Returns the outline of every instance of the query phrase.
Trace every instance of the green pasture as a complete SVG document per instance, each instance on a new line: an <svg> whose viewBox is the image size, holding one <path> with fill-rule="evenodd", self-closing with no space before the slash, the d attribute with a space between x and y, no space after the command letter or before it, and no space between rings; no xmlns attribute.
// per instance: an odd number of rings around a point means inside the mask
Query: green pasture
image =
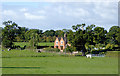
<svg viewBox="0 0 120 76"><path fill-rule="evenodd" d="M37 44L40 46L54 46L54 42L41 42ZM24 47L26 44L26 46L30 46L29 42L14 42L15 45L20 45L18 46Z"/></svg>
<svg viewBox="0 0 120 76"><path fill-rule="evenodd" d="M46 57L55 56L59 56L61 55L56 53L52 53L46 52L38 53L37 50L34 49L34 51L29 49L22 50L18 50L14 49L9 51L6 50L8 49L4 49L4 51L2 53L2 58L7 58L20 57Z"/></svg>
<svg viewBox="0 0 120 76"><path fill-rule="evenodd" d="M93 57L92 59L84 57L78 56L63 56L63 54L54 53L50 53L46 52L38 53L36 51L28 50L13 50L7 51L7 49L5 49L2 53L2 73L5 74L117 74L118 72L118 57Z"/></svg>
<svg viewBox="0 0 120 76"><path fill-rule="evenodd" d="M15 57L13 58L3 58L2 63L3 63L2 66L2 73L5 74L117 74L118 72L118 65L117 67L118 63L117 58L101 57L102 58L98 57L100 58L87 59L86 57L21 57L15 58Z"/></svg>
<svg viewBox="0 0 120 76"><path fill-rule="evenodd" d="M2 57L1 59L2 55L2 51L1 50L2 50L0 46L0 68L1 66L2 68ZM2 69L1 67L0 70L0 76L2 75Z"/></svg>
<svg viewBox="0 0 120 76"><path fill-rule="evenodd" d="M40 46L54 46L54 42L41 42L37 44Z"/></svg>

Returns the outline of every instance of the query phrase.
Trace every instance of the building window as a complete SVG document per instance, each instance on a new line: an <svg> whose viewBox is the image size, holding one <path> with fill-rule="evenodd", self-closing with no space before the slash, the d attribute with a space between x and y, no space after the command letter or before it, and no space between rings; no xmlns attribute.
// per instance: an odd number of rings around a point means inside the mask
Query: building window
<svg viewBox="0 0 120 76"><path fill-rule="evenodd" d="M56 44L58 44L58 41L56 41Z"/></svg>
<svg viewBox="0 0 120 76"><path fill-rule="evenodd" d="M63 44L63 41L61 41L61 44Z"/></svg>

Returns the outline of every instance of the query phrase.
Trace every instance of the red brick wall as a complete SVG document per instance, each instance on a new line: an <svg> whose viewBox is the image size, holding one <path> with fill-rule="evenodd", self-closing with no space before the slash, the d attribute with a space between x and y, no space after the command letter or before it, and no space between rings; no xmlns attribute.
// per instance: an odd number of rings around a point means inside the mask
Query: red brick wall
<svg viewBox="0 0 120 76"><path fill-rule="evenodd" d="M58 45L58 49L62 50L61 49L60 45L61 46L62 45L64 50L65 46L65 43L62 37L61 38L60 42L57 37L54 43L54 47L55 49L57 44ZM63 44L61 44L61 41L63 41ZM58 44L55 43L58 41Z"/></svg>
<svg viewBox="0 0 120 76"><path fill-rule="evenodd" d="M57 37L54 43L54 47L55 49L57 45L58 45L58 49L60 49L60 44L59 46L60 43ZM58 40L58 44L57 44L56 43Z"/></svg>
<svg viewBox="0 0 120 76"><path fill-rule="evenodd" d="M60 46L62 45L63 46L63 49L65 49L65 43L62 37L60 41ZM62 44L61 43L62 41L64 43ZM60 50L61 50L61 49L60 48Z"/></svg>
<svg viewBox="0 0 120 76"><path fill-rule="evenodd" d="M60 45L61 47L62 45L64 50L65 48L65 42L61 36L61 40L59 41L57 36L56 39L54 43L54 47L55 49L57 44L58 45L58 49L62 50L61 49ZM71 46L71 44L68 44L68 46ZM55 43L58 41L58 44ZM63 42L63 44L60 43Z"/></svg>

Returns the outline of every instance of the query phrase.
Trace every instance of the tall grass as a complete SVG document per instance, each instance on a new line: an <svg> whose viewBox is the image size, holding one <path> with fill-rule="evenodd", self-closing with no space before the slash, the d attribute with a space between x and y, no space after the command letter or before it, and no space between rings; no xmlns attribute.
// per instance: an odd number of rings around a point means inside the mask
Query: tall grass
<svg viewBox="0 0 120 76"><path fill-rule="evenodd" d="M107 51L106 56L107 57L118 57L120 55L118 55L120 52L118 51Z"/></svg>

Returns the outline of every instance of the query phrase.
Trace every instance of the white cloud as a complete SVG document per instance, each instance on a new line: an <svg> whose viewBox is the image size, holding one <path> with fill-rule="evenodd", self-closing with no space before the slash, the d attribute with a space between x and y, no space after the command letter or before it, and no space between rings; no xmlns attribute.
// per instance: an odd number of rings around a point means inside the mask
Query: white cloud
<svg viewBox="0 0 120 76"><path fill-rule="evenodd" d="M39 10L41 11L38 11L38 13L43 14L47 13L43 10Z"/></svg>
<svg viewBox="0 0 120 76"><path fill-rule="evenodd" d="M96 2L95 5L95 9L94 7L93 12L99 17L101 17L101 19L107 19L109 21L116 19L117 19L116 16L117 18L118 11L114 8L117 8L117 4L116 6L117 3L115 4L111 2ZM103 21L104 21L105 20L103 20Z"/></svg>
<svg viewBox="0 0 120 76"><path fill-rule="evenodd" d="M8 19L15 19L15 20L19 18L19 14L18 16L17 13L15 11L11 10L4 10L2 13L2 19L5 19L3 18L8 17Z"/></svg>
<svg viewBox="0 0 120 76"><path fill-rule="evenodd" d="M90 14L89 13L87 10L80 8L76 8L78 9L73 10L73 12L71 11L73 15L73 16L80 17L86 17Z"/></svg>
<svg viewBox="0 0 120 76"><path fill-rule="evenodd" d="M28 13L24 13L25 18L30 20L39 19L45 19L45 16L35 15Z"/></svg>
<svg viewBox="0 0 120 76"><path fill-rule="evenodd" d="M80 8L76 9L72 9L74 10L70 9L66 10L66 12L65 12L67 16L69 16L79 17L83 16L81 17L85 16L86 13L84 9ZM87 12L87 14L88 14L88 13Z"/></svg>
<svg viewBox="0 0 120 76"><path fill-rule="evenodd" d="M55 12L56 11L60 14L64 13L63 12L63 6L59 6L55 8Z"/></svg>
<svg viewBox="0 0 120 76"><path fill-rule="evenodd" d="M117 7L116 2L114 6L114 3L110 2L93 2L83 3L79 2L77 3L75 2L71 3L73 2L53 3L44 3L44 5L41 1L39 4L40 4L39 7L35 8L34 8L35 6L34 5L30 6L22 5L23 8L21 8L16 5L14 5L10 7L4 6L4 12L3 10L4 16L3 14L4 20L11 18L19 23L24 26L25 25L32 25L27 27L31 28L35 26L33 25L35 25L41 29L48 29L55 28L53 29L71 28L71 25L75 24L75 25L80 23L86 23L88 25L93 24L100 25L98 26L103 25L101 26L107 25L106 28L111 26L108 26L110 25L117 24L116 20L118 19L116 14L118 13L117 10L116 5ZM13 17L18 16L16 19ZM41 25L45 26L46 27L41 27L43 26ZM22 11L24 12L20 12L20 10ZM31 22L28 20L32 20ZM56 28L54 27L55 25L56 27ZM40 24L41 26L39 26ZM7 10L8 9L10 10ZM28 10L29 9L31 10ZM12 11L13 10L15 11Z"/></svg>
<svg viewBox="0 0 120 76"><path fill-rule="evenodd" d="M17 15L14 11L10 10L4 10L3 13L3 15L13 16L17 16Z"/></svg>
<svg viewBox="0 0 120 76"><path fill-rule="evenodd" d="M64 4L65 5L60 5L54 8L56 9L52 10L58 12L58 14L64 15L72 17L76 17L77 18L89 16L89 12L86 10L80 7L74 7Z"/></svg>
<svg viewBox="0 0 120 76"><path fill-rule="evenodd" d="M1 2L104 2L108 1L113 2L118 2L120 0L1 0Z"/></svg>
<svg viewBox="0 0 120 76"><path fill-rule="evenodd" d="M25 8L20 9L21 12L25 12L29 9Z"/></svg>

